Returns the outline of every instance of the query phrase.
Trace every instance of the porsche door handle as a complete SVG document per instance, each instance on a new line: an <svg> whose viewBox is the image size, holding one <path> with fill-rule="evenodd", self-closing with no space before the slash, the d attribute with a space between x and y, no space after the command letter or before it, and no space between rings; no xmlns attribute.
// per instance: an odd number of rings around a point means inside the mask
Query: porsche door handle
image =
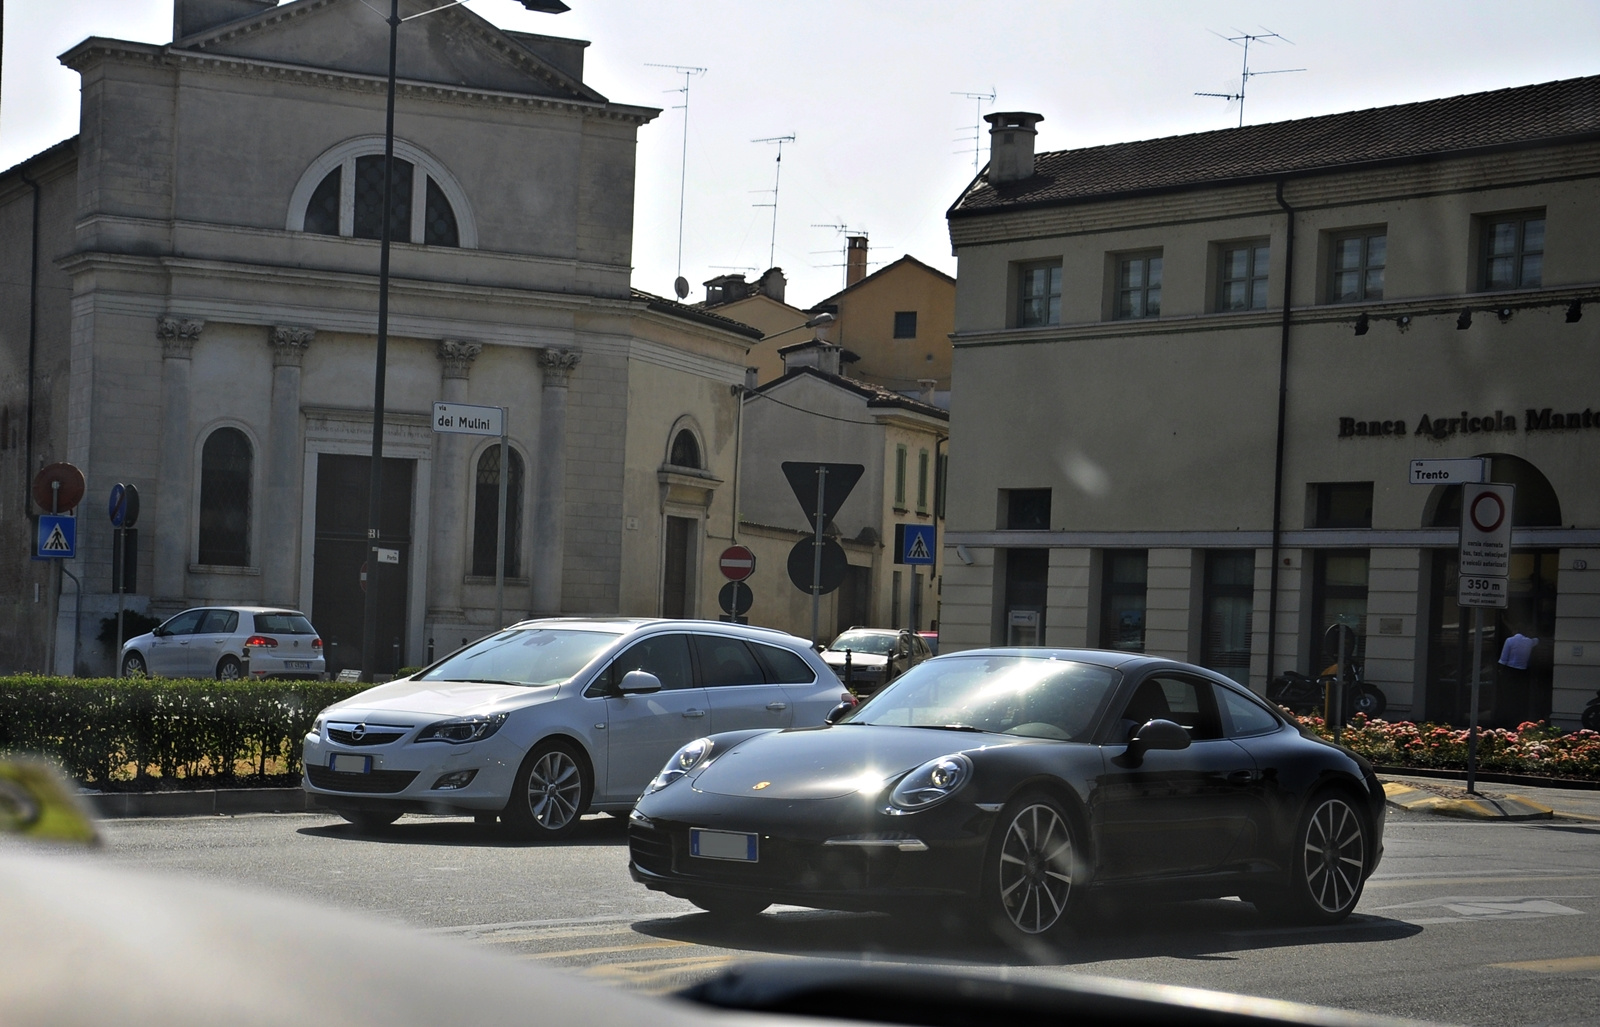
<svg viewBox="0 0 1600 1027"><path fill-rule="evenodd" d="M773 712L781 712L787 709L787 704L782 702L775 701L767 704L766 709Z"/></svg>
<svg viewBox="0 0 1600 1027"><path fill-rule="evenodd" d="M1227 783L1240 785L1252 783L1256 781L1260 778L1260 773L1255 770L1237 770L1227 774Z"/></svg>
<svg viewBox="0 0 1600 1027"><path fill-rule="evenodd" d="M697 709L691 709L683 712L682 716L686 718L697 718L705 716L705 711Z"/></svg>

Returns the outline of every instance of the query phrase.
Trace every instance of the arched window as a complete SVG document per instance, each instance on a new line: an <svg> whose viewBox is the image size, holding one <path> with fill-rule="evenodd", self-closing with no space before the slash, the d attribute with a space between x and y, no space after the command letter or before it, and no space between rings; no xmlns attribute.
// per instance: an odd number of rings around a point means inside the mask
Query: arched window
<svg viewBox="0 0 1600 1027"><path fill-rule="evenodd" d="M250 562L249 534L251 510L252 447L244 433L235 428L223 427L211 433L202 448L198 559L199 564L229 566L248 566Z"/></svg>
<svg viewBox="0 0 1600 1027"><path fill-rule="evenodd" d="M1484 454L1490 461L1490 482L1515 485L1516 491L1513 506L1513 526L1518 527L1559 527L1563 524L1558 496L1549 481L1535 465L1519 457L1506 454ZM1461 524L1461 485L1442 485L1434 487L1434 494L1430 497L1431 515L1425 514L1425 524L1433 527L1454 528Z"/></svg>
<svg viewBox="0 0 1600 1027"><path fill-rule="evenodd" d="M383 140L379 136L346 141L321 156L306 172L291 199L288 229L307 233L371 239L381 239L383 224ZM475 230L466 211L464 197L458 185L438 162L416 147L396 139L390 207L388 213L392 241L451 247L475 247Z"/></svg>
<svg viewBox="0 0 1600 1027"><path fill-rule="evenodd" d="M472 575L492 577L495 573L500 475L500 447L497 443L485 450L477 464L473 545ZM506 576L515 576L520 565L520 529L522 520L523 462L519 453L511 448L508 462L506 532L503 566Z"/></svg>
<svg viewBox="0 0 1600 1027"><path fill-rule="evenodd" d="M686 428L679 431L674 438L671 447L668 462L674 466L698 469L702 469L700 446L692 431Z"/></svg>

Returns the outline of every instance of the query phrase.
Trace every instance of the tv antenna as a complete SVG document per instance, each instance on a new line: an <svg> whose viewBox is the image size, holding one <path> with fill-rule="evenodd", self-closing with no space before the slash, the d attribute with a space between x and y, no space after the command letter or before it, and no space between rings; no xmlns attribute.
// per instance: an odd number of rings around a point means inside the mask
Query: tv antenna
<svg viewBox="0 0 1600 1027"><path fill-rule="evenodd" d="M774 266L777 210L781 177L781 161L783 144L795 142L796 137L793 133L782 136L755 139L751 142L777 144L778 149L776 163L774 186L772 190L754 190L762 193L771 192L773 202L752 204L757 207L772 207L772 217L771 240L769 244L769 255L768 268Z"/></svg>
<svg viewBox="0 0 1600 1027"><path fill-rule="evenodd" d="M1196 92L1195 96L1208 96L1222 98L1231 102L1238 101L1239 107L1239 128L1243 125L1245 96L1248 80L1253 76L1285 73L1304 72L1305 68L1252 71L1248 65L1248 53L1251 42L1262 41L1264 45L1271 45L1268 40L1277 39L1294 46L1292 41L1278 33L1267 30L1263 27L1263 31L1257 34L1241 33L1234 36L1224 36L1213 31L1213 34L1244 49L1239 90L1237 94L1230 93Z"/></svg>
<svg viewBox="0 0 1600 1027"><path fill-rule="evenodd" d="M688 283L682 274L682 255L686 176L687 133L689 107L689 89L691 77L706 74L707 68L646 62L646 66L665 68L684 76L685 82L683 87L665 91L683 93L683 135L680 166L680 209L677 256L677 274L674 284L674 290L679 300L686 299L689 291Z"/></svg>
<svg viewBox="0 0 1600 1027"><path fill-rule="evenodd" d="M847 223L830 223L812 224L811 227L818 228L830 228L835 230L836 235L842 235L848 237L859 237L866 238L869 234L866 229L851 230ZM848 280L849 255L847 243L843 262L838 264L812 265L814 267L840 267L845 269L845 276ZM812 251L812 254L831 253L836 251L826 250L824 251Z"/></svg>
<svg viewBox="0 0 1600 1027"><path fill-rule="evenodd" d="M984 102L994 103L998 97L994 87L987 93L953 91L951 95L958 96L975 101L976 108L973 134L971 139L975 175L980 168L979 161L981 150L980 142L982 133L981 128L982 120L981 109ZM965 135L956 137L957 142L968 141ZM962 150L955 153L964 153L966 150Z"/></svg>

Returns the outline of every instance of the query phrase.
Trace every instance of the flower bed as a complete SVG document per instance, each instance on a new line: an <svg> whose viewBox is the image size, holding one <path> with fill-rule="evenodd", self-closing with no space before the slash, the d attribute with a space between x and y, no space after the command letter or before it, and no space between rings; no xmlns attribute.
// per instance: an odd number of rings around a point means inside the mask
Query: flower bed
<svg viewBox="0 0 1600 1027"><path fill-rule="evenodd" d="M1587 779L1600 778L1600 732L1583 729L1566 733L1541 721L1521 723L1517 729L1480 729L1478 744L1478 767L1486 771ZM1342 732L1341 743L1376 764L1388 766L1465 770L1469 729L1428 723L1392 722L1356 714ZM1333 741L1335 736L1321 717L1284 713L1307 730Z"/></svg>
<svg viewBox="0 0 1600 1027"><path fill-rule="evenodd" d="M103 791L266 786L299 783L301 743L320 709L367 687L350 683L255 680L87 679L24 675L0 678L0 749L36 754L56 761L77 782Z"/></svg>

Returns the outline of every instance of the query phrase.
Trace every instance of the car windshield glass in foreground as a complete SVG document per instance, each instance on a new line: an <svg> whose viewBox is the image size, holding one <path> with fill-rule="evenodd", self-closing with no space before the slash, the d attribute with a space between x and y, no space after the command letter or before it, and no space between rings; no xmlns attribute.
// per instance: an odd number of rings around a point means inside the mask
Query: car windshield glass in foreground
<svg viewBox="0 0 1600 1027"><path fill-rule="evenodd" d="M848 632L837 637L829 648L835 651L851 650L852 652L876 655L887 655L893 648L897 637L891 633L867 632Z"/></svg>
<svg viewBox="0 0 1600 1027"><path fill-rule="evenodd" d="M615 633L599 631L512 628L483 639L447 659L418 678L426 680L482 681L532 686L557 684L568 680L618 637Z"/></svg>
<svg viewBox="0 0 1600 1027"><path fill-rule="evenodd" d="M274 612L254 615L254 630L258 632L270 632L284 634L314 634L315 630L303 614Z"/></svg>
<svg viewBox="0 0 1600 1027"><path fill-rule="evenodd" d="M850 717L846 723L918 727L953 727L1062 740L1082 739L1092 727L1095 713L1117 678L1116 672L1108 668L1072 662L1019 656L943 658L918 665Z"/></svg>

